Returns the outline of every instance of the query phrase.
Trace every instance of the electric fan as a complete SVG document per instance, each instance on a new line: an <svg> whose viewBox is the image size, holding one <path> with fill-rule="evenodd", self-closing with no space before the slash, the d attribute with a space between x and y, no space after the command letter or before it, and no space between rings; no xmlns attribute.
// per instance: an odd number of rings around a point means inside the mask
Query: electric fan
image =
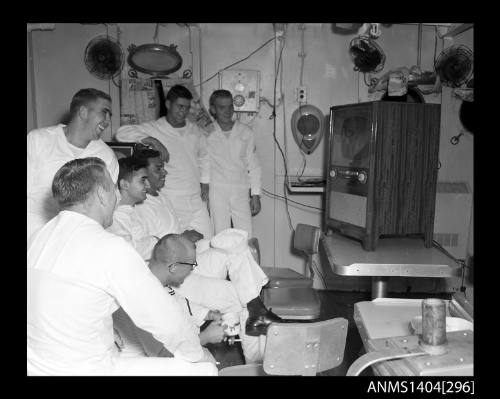
<svg viewBox="0 0 500 399"><path fill-rule="evenodd" d="M443 50L438 57L435 63L435 69L440 78L441 84L454 88L458 88L468 81L472 75L473 69L473 55L471 50L467 47L463 45L453 45Z"/></svg>
<svg viewBox="0 0 500 399"><path fill-rule="evenodd" d="M123 52L119 43L108 36L98 36L89 42L85 50L84 59L85 64L90 73L100 79L111 79L119 74L122 68L124 61L124 57Z"/></svg>
<svg viewBox="0 0 500 399"><path fill-rule="evenodd" d="M381 71L384 66L386 57L380 46L375 43L375 41L366 36L360 36L351 40L349 47L349 53L352 60L355 65L354 70L366 73L375 73Z"/></svg>

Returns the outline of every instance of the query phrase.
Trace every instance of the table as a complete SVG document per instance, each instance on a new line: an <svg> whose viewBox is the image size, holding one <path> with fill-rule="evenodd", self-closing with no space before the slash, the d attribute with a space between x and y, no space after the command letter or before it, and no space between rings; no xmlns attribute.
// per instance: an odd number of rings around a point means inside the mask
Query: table
<svg viewBox="0 0 500 399"><path fill-rule="evenodd" d="M329 235L321 234L318 251L323 252L333 272L338 275L347 276L372 276L372 298L387 297L387 286L388 278L392 276L405 277L430 277L441 278L460 277L462 268L451 258L436 248L425 248L423 239L402 237L398 238L379 238L376 251L369 252L363 249L360 242L337 233Z"/></svg>
<svg viewBox="0 0 500 399"><path fill-rule="evenodd" d="M410 322L413 317L421 315L421 299L385 298L378 298L372 301L364 301L354 304L354 320L367 353L383 353L388 351L417 352L423 352L419 345L419 338L410 327ZM473 374L473 331L469 330L448 332L447 336L449 351L445 354L437 356L426 355L412 358L388 360L371 365L375 375L386 376L464 375L469 376ZM447 316L457 316L450 305L450 301L446 301L447 307Z"/></svg>

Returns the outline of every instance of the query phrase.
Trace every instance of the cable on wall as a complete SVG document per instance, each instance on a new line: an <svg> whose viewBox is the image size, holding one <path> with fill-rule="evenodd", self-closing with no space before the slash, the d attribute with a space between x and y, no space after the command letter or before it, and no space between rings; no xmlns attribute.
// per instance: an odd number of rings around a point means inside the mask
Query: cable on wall
<svg viewBox="0 0 500 399"><path fill-rule="evenodd" d="M197 85L194 86L196 87L201 86L215 77L221 72L234 66L248 59L254 54L264 47L269 43L277 39L276 38L275 36L264 43L246 57L227 66L219 70L211 76Z"/></svg>
<svg viewBox="0 0 500 399"><path fill-rule="evenodd" d="M306 53L305 50L305 33L306 27L304 23L300 23L302 24L298 24L298 28L301 32L301 49L298 55L301 60L300 64L299 87L303 87L303 76ZM301 146L299 146L299 151L302 157L302 165L299 169L301 168L301 172L296 175L299 181L301 181L304 172L307 164L307 159L303 150ZM301 107L303 103L299 102L299 111L301 114ZM301 140L304 141L304 135Z"/></svg>
<svg viewBox="0 0 500 399"><path fill-rule="evenodd" d="M283 183L285 203L286 211L290 229L294 231L290 213L289 214L288 201L287 191L288 177L288 172L286 160L284 153L277 139L276 134L276 91L278 75L280 74L280 67L282 75L282 68L283 70L282 62L282 58L283 52L285 45L285 41L284 36L280 41L281 44L280 53L275 71L275 75L273 91L273 110L272 114L273 124L273 137L276 144L281 154L284 163L285 173L285 178ZM283 93L281 93L281 97L283 97Z"/></svg>
<svg viewBox="0 0 500 399"><path fill-rule="evenodd" d="M288 198L287 201L290 202L309 208L317 210L321 212L324 209L305 204L292 200ZM265 189L262 189L263 192L269 197L275 199L277 198L285 200L285 197L271 192ZM301 208L295 207L299 209Z"/></svg>

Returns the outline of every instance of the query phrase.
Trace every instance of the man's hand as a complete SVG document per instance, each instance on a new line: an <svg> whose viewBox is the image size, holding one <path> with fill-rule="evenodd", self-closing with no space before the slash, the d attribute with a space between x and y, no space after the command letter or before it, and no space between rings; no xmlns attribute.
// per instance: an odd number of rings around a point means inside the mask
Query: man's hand
<svg viewBox="0 0 500 399"><path fill-rule="evenodd" d="M167 163L169 162L169 153L167 149L160 141L155 138L151 137L147 137L145 138L140 142L160 152L160 156L161 160Z"/></svg>
<svg viewBox="0 0 500 399"><path fill-rule="evenodd" d="M250 203L251 215L254 216L258 214L260 212L261 208L260 196L258 195L252 195L250 201Z"/></svg>
<svg viewBox="0 0 500 399"><path fill-rule="evenodd" d="M209 199L209 184L205 183L200 183L201 189L201 197L203 202L207 202Z"/></svg>
<svg viewBox="0 0 500 399"><path fill-rule="evenodd" d="M222 315L220 311L216 310L210 310L205 318L205 320L212 320L218 322L220 322L222 319Z"/></svg>
<svg viewBox="0 0 500 399"><path fill-rule="evenodd" d="M192 242L195 243L200 240L204 238L203 234L202 234L195 230L185 230L181 235L183 236Z"/></svg>
<svg viewBox="0 0 500 399"><path fill-rule="evenodd" d="M203 356L200 362L209 362L215 365L217 362L216 360L207 348L203 347L202 348L203 352Z"/></svg>
<svg viewBox="0 0 500 399"><path fill-rule="evenodd" d="M224 333L223 328L220 321L212 321L199 335L201 344L204 345L208 343L218 343L222 341L224 337Z"/></svg>

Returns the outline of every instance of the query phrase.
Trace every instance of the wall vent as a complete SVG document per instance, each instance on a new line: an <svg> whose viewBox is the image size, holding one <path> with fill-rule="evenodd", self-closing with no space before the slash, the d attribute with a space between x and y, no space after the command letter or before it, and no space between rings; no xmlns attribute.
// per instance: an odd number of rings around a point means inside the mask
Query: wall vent
<svg viewBox="0 0 500 399"><path fill-rule="evenodd" d="M442 181L437 183L435 213L433 237L438 243L455 257L459 259L465 259L467 255L472 206L472 196L470 188L467 182L452 182Z"/></svg>

